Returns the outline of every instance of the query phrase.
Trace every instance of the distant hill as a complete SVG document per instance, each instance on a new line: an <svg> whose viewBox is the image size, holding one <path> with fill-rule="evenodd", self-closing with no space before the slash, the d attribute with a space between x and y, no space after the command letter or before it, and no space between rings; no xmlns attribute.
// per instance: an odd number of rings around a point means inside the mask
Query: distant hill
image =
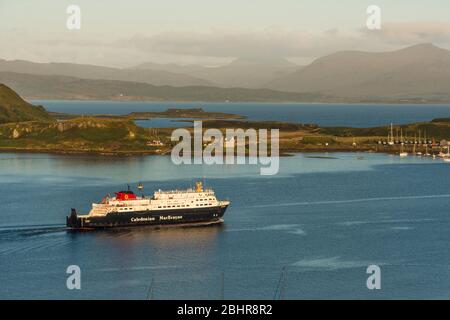
<svg viewBox="0 0 450 320"><path fill-rule="evenodd" d="M130 69L147 70L145 69L158 70L163 70L176 73L189 75L206 80L215 86L226 87L258 88L270 81L298 70L302 67L284 59L276 59L256 60L239 58L226 65L213 67L207 67L196 65L186 65L145 63L136 66Z"/></svg>
<svg viewBox="0 0 450 320"><path fill-rule="evenodd" d="M30 99L105 100L120 100L165 101L240 101L283 102L323 100L327 97L302 93L295 93L283 92L266 89L224 88L201 86L174 87L170 86L156 86L145 83L124 81L81 79L73 77L33 75L7 72L0 72L0 82L5 83L13 88L22 96Z"/></svg>
<svg viewBox="0 0 450 320"><path fill-rule="evenodd" d="M371 53L356 51L343 51L320 58L298 71L269 82L264 87L279 90L295 92L311 92L342 97L433 97L450 96L450 51L439 48L431 44L421 44L392 52Z"/></svg>
<svg viewBox="0 0 450 320"><path fill-rule="evenodd" d="M51 121L52 118L46 111L42 106L34 106L30 104L25 101L15 92L11 89L5 85L0 83L0 123L18 122L25 121Z"/></svg>
<svg viewBox="0 0 450 320"><path fill-rule="evenodd" d="M212 85L208 81L185 74L179 74L172 72L161 70L153 70L147 69L143 70L123 69L83 64L63 63L37 63L28 61L18 60L9 61L0 59L0 71L5 72L26 73L36 75L51 75L68 76L89 79L99 79L124 81L141 82L157 85L186 86L191 85Z"/></svg>

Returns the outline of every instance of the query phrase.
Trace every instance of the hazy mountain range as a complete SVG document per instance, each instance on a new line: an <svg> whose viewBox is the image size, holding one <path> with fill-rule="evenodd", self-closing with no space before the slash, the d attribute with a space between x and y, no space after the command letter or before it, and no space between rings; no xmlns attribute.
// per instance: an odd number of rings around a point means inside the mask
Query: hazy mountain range
<svg viewBox="0 0 450 320"><path fill-rule="evenodd" d="M45 75L36 75L8 72L0 72L0 83L4 83L13 88L22 96L31 99L82 100L120 100L125 101L129 100L140 101L206 101L211 102L215 101L278 102L282 101L289 102L299 101L303 102L318 101L323 101L326 97L316 94L277 91L268 89L226 88L203 86L185 86L181 87L167 86L157 86L140 82L94 79L85 79L65 76Z"/></svg>
<svg viewBox="0 0 450 320"><path fill-rule="evenodd" d="M187 65L183 66L175 64L166 64L144 63L131 68L134 70L155 70L166 71L181 74L188 74L197 78L204 79L214 86L225 87L259 88L263 87L271 81L280 77L285 76L301 69L302 67L284 59L253 60L249 59L239 58L226 65L213 67L207 67L196 65Z"/></svg>
<svg viewBox="0 0 450 320"><path fill-rule="evenodd" d="M374 53L355 51L342 51L317 59L307 66L300 66L283 59L256 61L245 59L238 59L224 66L210 67L194 65L186 65L146 63L128 68L115 68L65 63L35 63L27 61L12 61L0 60L0 82L10 85L23 96L36 98L93 99L167 100L193 99L203 101L241 100L246 101L349 101L429 101L446 102L450 101L450 51L428 44L421 44L391 52Z"/></svg>
<svg viewBox="0 0 450 320"><path fill-rule="evenodd" d="M347 51L339 52L317 59L305 68L270 82L267 87L284 91L305 92L317 92L337 96L371 96L450 95L450 51L436 47L430 44L422 44L391 52L371 53L355 51Z"/></svg>
<svg viewBox="0 0 450 320"><path fill-rule="evenodd" d="M185 74L180 74L167 71L161 69L157 70L139 69L123 69L91 65L67 63L37 63L28 61L18 60L8 61L4 60L0 60L0 71L30 74L33 75L51 75L68 76L87 79L100 79L109 80L128 81L148 83L155 85L188 86L189 85L212 85L209 81Z"/></svg>

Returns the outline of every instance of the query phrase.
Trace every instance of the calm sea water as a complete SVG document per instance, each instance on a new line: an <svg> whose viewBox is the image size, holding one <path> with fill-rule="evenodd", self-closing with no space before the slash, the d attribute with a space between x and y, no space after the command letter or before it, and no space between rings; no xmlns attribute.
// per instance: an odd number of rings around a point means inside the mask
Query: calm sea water
<svg viewBox="0 0 450 320"><path fill-rule="evenodd" d="M390 155L336 153L330 158L316 158L328 154L300 155L282 158L279 175L260 177L258 166L174 166L168 157L153 156L130 158L116 158L0 153L0 298L113 299L146 299L151 291L154 299L197 298L216 299L221 298L272 299L276 296L288 299L318 298L325 299L348 298L450 298L450 164L435 160L411 157L403 159ZM81 233L67 233L64 228L65 217L72 206L83 212L106 194L143 180L147 193L158 188L178 188L190 186L198 178L205 179L206 184L214 188L218 197L231 199L232 204L227 212L223 226L192 228L135 229ZM371 264L380 265L382 274L381 290L371 291L366 288L366 267ZM66 290L66 267L74 264L81 267L81 291ZM284 267L284 281L279 284Z"/></svg>
<svg viewBox="0 0 450 320"><path fill-rule="evenodd" d="M384 125L391 123L402 124L429 120L440 117L450 117L450 105L405 105L341 104L283 104L269 103L265 104L257 103L223 103L167 102L136 102L68 101L32 101L36 104L42 104L50 111L83 114L126 114L133 111L163 111L169 108L196 108L200 107L207 111L225 112L238 114L246 116L251 120L271 120L288 121L304 123L314 123L323 126L342 126L365 127ZM139 125L146 127L175 127L183 126L187 124L174 121L174 119L154 119L149 121L138 121Z"/></svg>

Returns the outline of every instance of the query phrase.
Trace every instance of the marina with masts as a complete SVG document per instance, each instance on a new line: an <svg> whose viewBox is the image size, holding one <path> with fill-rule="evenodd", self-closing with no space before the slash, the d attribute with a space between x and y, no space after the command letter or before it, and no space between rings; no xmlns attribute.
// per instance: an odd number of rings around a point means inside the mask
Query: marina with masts
<svg viewBox="0 0 450 320"><path fill-rule="evenodd" d="M426 130L419 129L415 131L404 132L402 126L395 126L391 123L386 140L379 140L378 145L390 146L401 157L416 156L420 156L436 158L441 158L446 162L450 162L450 141L443 139L438 141L433 137L427 136Z"/></svg>

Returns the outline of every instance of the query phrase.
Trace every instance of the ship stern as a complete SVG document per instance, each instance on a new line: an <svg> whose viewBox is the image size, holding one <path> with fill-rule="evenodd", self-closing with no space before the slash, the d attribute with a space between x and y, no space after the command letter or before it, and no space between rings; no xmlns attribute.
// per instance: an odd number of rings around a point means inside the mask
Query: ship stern
<svg viewBox="0 0 450 320"><path fill-rule="evenodd" d="M78 216L76 211L77 210L73 208L71 209L71 213L70 215L66 217L66 225L68 228L77 229L81 227L81 220Z"/></svg>

